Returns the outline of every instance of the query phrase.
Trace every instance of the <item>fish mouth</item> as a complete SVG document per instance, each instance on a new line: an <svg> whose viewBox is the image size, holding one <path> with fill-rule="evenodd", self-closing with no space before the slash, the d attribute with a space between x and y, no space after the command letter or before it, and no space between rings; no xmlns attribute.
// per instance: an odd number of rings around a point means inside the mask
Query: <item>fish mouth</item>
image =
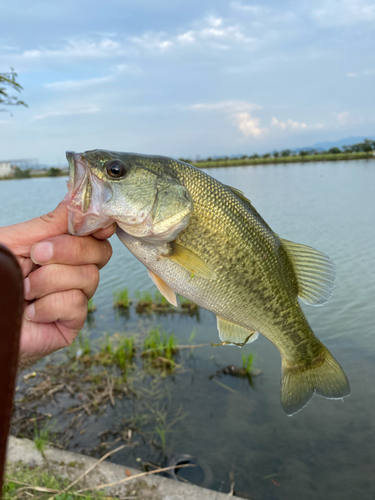
<svg viewBox="0 0 375 500"><path fill-rule="evenodd" d="M79 236L85 236L99 230L110 226L115 221L103 213L103 203L107 202L112 197L112 193L108 191L103 181L93 174L86 159L82 154L69 151L66 156L69 163L70 175L68 183L68 193L66 197L68 201L68 230L69 234Z"/></svg>

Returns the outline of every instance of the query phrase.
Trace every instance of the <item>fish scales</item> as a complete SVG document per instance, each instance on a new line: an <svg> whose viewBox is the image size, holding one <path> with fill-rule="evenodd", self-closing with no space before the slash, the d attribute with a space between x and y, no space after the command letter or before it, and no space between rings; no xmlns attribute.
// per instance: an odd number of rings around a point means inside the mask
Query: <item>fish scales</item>
<svg viewBox="0 0 375 500"><path fill-rule="evenodd" d="M120 239L135 256L146 265L154 281L173 303L174 291L218 315L219 336L228 343L243 344L256 338L253 332L259 332L268 338L279 350L282 360L282 376L281 399L284 410L290 415L300 410L310 399L314 392L328 398L339 399L349 394L349 384L340 366L325 347L314 334L298 302L298 295L309 304L323 304L329 297L334 283L334 266L328 257L311 248L283 240L276 235L251 204L238 190L224 185L195 167L169 158L94 150L86 153L68 155L73 179L82 178L74 172L85 168L91 177L93 186L98 190L98 178L104 183L101 193L88 193L93 198L90 221L95 216L95 225L103 227L114 219L119 227L117 233ZM75 234L87 234L94 226L85 225L85 216L78 212L79 202L74 198L80 187L72 182L72 227ZM87 195L81 205L86 209Z"/></svg>

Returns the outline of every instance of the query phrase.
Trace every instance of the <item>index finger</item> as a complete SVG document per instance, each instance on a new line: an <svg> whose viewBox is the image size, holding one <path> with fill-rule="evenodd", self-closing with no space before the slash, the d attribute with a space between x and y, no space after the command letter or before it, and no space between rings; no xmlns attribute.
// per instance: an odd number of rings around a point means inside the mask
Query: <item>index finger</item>
<svg viewBox="0 0 375 500"><path fill-rule="evenodd" d="M56 263L57 264L78 265L95 264L100 269L108 262L112 254L112 248L110 244L107 240L99 240L92 236L79 237L70 235L61 235L35 244L31 249L31 258L34 263L41 265Z"/></svg>

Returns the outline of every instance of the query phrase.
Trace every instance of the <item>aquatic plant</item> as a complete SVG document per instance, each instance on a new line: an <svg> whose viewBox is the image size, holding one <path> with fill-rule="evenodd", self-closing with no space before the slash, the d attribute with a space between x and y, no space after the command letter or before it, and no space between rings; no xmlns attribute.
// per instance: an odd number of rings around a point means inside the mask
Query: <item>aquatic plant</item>
<svg viewBox="0 0 375 500"><path fill-rule="evenodd" d="M149 291L145 291L141 292L136 290L135 294L137 299L136 310L137 313L141 313L147 310L151 310L152 305L153 303L153 299L152 295Z"/></svg>
<svg viewBox="0 0 375 500"><path fill-rule="evenodd" d="M88 313L92 313L92 312L96 311L97 308L95 303L94 302L92 297L91 300L90 298L88 302L87 309Z"/></svg>
<svg viewBox="0 0 375 500"><path fill-rule="evenodd" d="M131 303L129 299L129 292L127 288L125 288L120 291L117 291L113 292L114 303L114 307L127 309Z"/></svg>
<svg viewBox="0 0 375 500"><path fill-rule="evenodd" d="M250 353L251 354L246 355L242 353L241 355L242 357L242 368L247 371L246 372L247 374L251 374L252 370L253 362L254 358L254 354Z"/></svg>
<svg viewBox="0 0 375 500"><path fill-rule="evenodd" d="M144 350L143 355L146 356L146 355L152 358L162 356L169 360L173 360L173 356L177 351L177 342L175 337L173 333L169 335L164 331L160 331L159 327L150 330L144 342Z"/></svg>
<svg viewBox="0 0 375 500"><path fill-rule="evenodd" d="M102 344L100 352L94 356L95 362L104 365L102 366L115 365L124 370L132 360L135 354L136 350L134 344L134 337L125 337L121 339L118 345L114 346L110 339L107 334L105 344Z"/></svg>

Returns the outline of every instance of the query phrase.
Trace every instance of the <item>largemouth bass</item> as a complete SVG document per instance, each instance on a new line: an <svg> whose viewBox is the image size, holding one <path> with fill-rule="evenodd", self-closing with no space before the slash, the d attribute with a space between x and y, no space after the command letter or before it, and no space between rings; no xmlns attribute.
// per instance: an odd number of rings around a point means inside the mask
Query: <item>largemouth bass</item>
<svg viewBox="0 0 375 500"><path fill-rule="evenodd" d="M276 235L240 190L223 184L191 165L167 157L94 150L79 154L68 152L67 156L70 166L69 194L69 231L75 235L87 235L116 221L118 238L146 266L151 277L160 291L173 305L177 305L175 292L216 314L221 343L242 346L255 340L260 333L270 340L280 352L282 363L281 386L281 404L287 414L292 415L304 407L315 392L325 398L340 399L350 394L349 384L343 370L327 349L314 334L299 304L298 297L307 304L321 305L330 298L335 278L335 266L327 256L310 247L285 240Z"/></svg>

